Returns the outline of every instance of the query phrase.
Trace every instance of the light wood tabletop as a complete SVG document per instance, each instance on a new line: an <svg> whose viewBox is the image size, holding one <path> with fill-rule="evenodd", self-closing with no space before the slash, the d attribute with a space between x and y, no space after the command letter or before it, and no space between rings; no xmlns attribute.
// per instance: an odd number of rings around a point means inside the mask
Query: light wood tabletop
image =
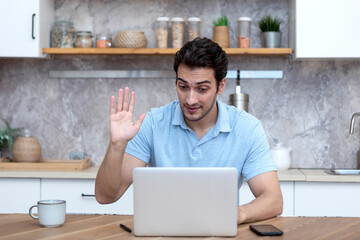
<svg viewBox="0 0 360 240"><path fill-rule="evenodd" d="M36 219L32 219L28 214L0 214L0 239L23 239L21 240L30 239L88 239L148 239L181 239L183 238L157 237L137 237L132 233L128 233L119 227L120 223L125 225L133 229L133 216L107 215L67 215L65 224L57 228L49 228L41 227ZM312 239L310 240L331 239L337 240L344 239L360 239L360 218L316 217L280 217L254 223L251 224L271 224L284 231L284 236L271 237L271 239ZM258 236L249 230L249 224L243 224L238 226L237 236L233 239L244 239L248 240L255 239L269 239L269 237L262 237ZM232 238L224 238L214 237L210 238L204 237L198 238L186 237L187 240L194 239L232 239Z"/></svg>

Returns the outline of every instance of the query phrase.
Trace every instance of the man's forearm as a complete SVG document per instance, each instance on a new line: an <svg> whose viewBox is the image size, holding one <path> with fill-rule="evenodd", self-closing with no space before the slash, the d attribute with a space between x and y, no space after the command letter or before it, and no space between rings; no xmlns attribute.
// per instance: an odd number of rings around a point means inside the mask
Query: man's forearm
<svg viewBox="0 0 360 240"><path fill-rule="evenodd" d="M281 194L274 195L266 193L263 194L251 202L247 204L238 207L238 224L257 221L270 218L277 216L281 214L283 209L283 199Z"/></svg>
<svg viewBox="0 0 360 240"><path fill-rule="evenodd" d="M97 174L95 186L95 194L96 200L100 203L111 203L117 200L121 182L121 172L122 162L124 155L126 144L118 143L120 144L114 144L110 143L108 147L107 152Z"/></svg>

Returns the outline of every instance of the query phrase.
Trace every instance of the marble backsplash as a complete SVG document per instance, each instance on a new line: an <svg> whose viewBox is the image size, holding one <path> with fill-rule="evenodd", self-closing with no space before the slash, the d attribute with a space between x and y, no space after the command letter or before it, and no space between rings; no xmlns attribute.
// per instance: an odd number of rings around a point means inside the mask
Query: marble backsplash
<svg viewBox="0 0 360 240"><path fill-rule="evenodd" d="M95 165L100 165L109 142L108 121L110 96L116 94L118 88L128 86L137 92L135 116L148 111L153 107L158 107L176 99L174 79L59 79L49 78L49 70L172 70L173 56L54 56L48 59L0 58L0 117L8 119L13 127L22 127L29 128L42 145L42 158L68 159L70 151L83 151L90 156ZM241 82L243 92L250 94L249 112L261 120L271 145L274 139L278 139L292 148L292 168L329 168L333 163L336 167L357 168L357 153L360 148L360 137L359 122L355 126L355 134L349 135L350 120L353 113L360 111L360 80L360 62L354 61L328 60L294 61L287 57L261 57L229 56L229 70L281 70L285 73L283 79L246 79ZM278 17L283 21L282 28L283 34L282 47L288 47L288 0L261 1L237 0L215 0L203 1L147 1L143 0L123 1L105 1L56 0L56 19L65 18L73 21L77 30L88 30L94 33L105 32L115 35L117 31L129 29L143 30L148 40L148 47L155 47L155 20L157 16L182 17L197 16L202 18L202 36L212 38L212 22L216 17L226 14L230 21L231 47L236 47L236 19L241 16L248 16L253 18L251 43L253 47L262 47L261 35L255 23L262 16L268 13ZM229 78L225 92L219 98L225 102L229 102L229 95L235 92L235 81ZM11 154L5 151L3 155Z"/></svg>

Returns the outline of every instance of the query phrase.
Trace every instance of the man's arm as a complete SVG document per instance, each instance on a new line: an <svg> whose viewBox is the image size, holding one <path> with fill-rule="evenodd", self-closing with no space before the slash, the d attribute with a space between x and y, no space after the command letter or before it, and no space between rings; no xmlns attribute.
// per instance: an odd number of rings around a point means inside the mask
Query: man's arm
<svg viewBox="0 0 360 240"><path fill-rule="evenodd" d="M283 209L283 199L277 174L275 171L271 171L256 176L252 178L247 182L249 186L256 199L249 203L238 207L238 224L257 221L270 218L277 216L281 214Z"/></svg>
<svg viewBox="0 0 360 240"><path fill-rule="evenodd" d="M115 97L111 96L110 107L110 143L106 154L97 174L95 186L95 194L96 200L100 203L111 203L117 201L123 194L132 182L132 172L133 168L146 166L146 163L130 155L124 153L128 142L137 134L145 116L145 114L141 114L135 124L133 122L133 115L135 100L135 93L131 92L130 103L129 100L129 88L125 88L124 95L122 89L119 90L117 106L115 108Z"/></svg>

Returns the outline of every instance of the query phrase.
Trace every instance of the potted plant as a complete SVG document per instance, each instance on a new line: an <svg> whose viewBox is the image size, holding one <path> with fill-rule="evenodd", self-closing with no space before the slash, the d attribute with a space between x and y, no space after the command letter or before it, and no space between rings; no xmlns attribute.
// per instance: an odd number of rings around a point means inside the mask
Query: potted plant
<svg viewBox="0 0 360 240"><path fill-rule="evenodd" d="M1 151L5 146L6 144L8 147L10 153L14 142L14 141L18 135L17 133L22 129L20 128L11 128L9 124L5 119L0 119L5 123L6 127L5 129L0 129L0 157L1 155Z"/></svg>
<svg viewBox="0 0 360 240"><path fill-rule="evenodd" d="M266 48L279 48L281 43L281 38L282 34L280 30L280 24L281 24L280 20L275 17L274 18L268 15L266 16L265 16L258 22L258 26L263 33L264 37L265 45Z"/></svg>
<svg viewBox="0 0 360 240"><path fill-rule="evenodd" d="M225 16L221 16L217 21L213 21L214 26L213 37L213 41L217 43L223 48L229 48L230 46L229 34L228 23L228 18Z"/></svg>

